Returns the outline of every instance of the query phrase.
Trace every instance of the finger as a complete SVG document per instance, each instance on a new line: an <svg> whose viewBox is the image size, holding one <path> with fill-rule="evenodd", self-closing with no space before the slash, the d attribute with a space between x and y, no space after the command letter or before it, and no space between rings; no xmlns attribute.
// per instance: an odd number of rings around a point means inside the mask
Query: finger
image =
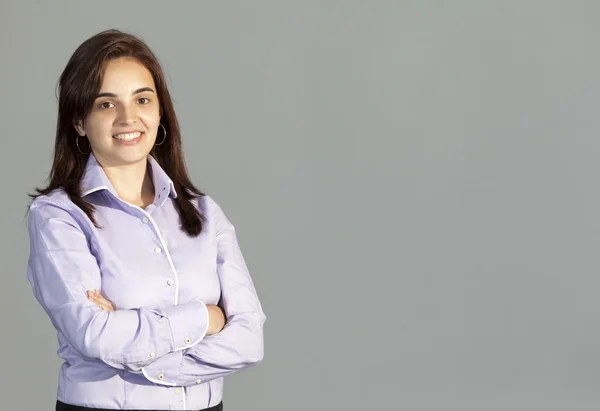
<svg viewBox="0 0 600 411"><path fill-rule="evenodd" d="M112 311L112 308L108 305L104 303L96 302L96 305L100 308L105 311Z"/></svg>
<svg viewBox="0 0 600 411"><path fill-rule="evenodd" d="M101 297L94 294L90 294L89 296L88 294L88 298L93 301L98 303L102 302L102 298Z"/></svg>
<svg viewBox="0 0 600 411"><path fill-rule="evenodd" d="M104 298L100 298L99 302L103 309L104 309L107 311L114 311L115 309L114 305L108 300Z"/></svg>
<svg viewBox="0 0 600 411"><path fill-rule="evenodd" d="M91 296L94 300L99 301L105 303L109 303L109 300L105 298L102 294L98 293L96 289L91 295Z"/></svg>
<svg viewBox="0 0 600 411"><path fill-rule="evenodd" d="M114 310L115 309L116 309L113 303L107 299L101 296L98 301L99 301L105 306Z"/></svg>
<svg viewBox="0 0 600 411"><path fill-rule="evenodd" d="M91 301L97 305L98 306L102 308L104 305L105 307L105 303L92 296L90 296L89 299Z"/></svg>
<svg viewBox="0 0 600 411"><path fill-rule="evenodd" d="M88 294L89 299L101 308L107 311L114 311L116 310L116 306L109 300L103 296L96 290L92 291L94 292L89 291Z"/></svg>
<svg viewBox="0 0 600 411"><path fill-rule="evenodd" d="M97 306L106 311L112 311L112 308L110 304L104 300L104 301L100 298L92 294L91 293L88 297L90 301L91 301L97 305Z"/></svg>
<svg viewBox="0 0 600 411"><path fill-rule="evenodd" d="M108 301L102 295L98 294L92 294L91 297L93 299L96 301L104 302Z"/></svg>

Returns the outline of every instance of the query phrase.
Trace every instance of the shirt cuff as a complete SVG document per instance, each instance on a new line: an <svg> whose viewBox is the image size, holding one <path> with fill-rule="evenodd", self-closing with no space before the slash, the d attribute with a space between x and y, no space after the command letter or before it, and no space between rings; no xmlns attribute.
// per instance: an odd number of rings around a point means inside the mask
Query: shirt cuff
<svg viewBox="0 0 600 411"><path fill-rule="evenodd" d="M142 372L146 379L156 384L168 386L177 386L176 382L179 377L179 372L184 354L182 350L168 354L157 361L150 365L142 368L141 372Z"/></svg>
<svg viewBox="0 0 600 411"><path fill-rule="evenodd" d="M209 314L206 305L201 301L192 301L185 304L170 307L165 311L171 328L172 337L173 351L177 351L192 347L200 342L205 336L208 329L209 321Z"/></svg>

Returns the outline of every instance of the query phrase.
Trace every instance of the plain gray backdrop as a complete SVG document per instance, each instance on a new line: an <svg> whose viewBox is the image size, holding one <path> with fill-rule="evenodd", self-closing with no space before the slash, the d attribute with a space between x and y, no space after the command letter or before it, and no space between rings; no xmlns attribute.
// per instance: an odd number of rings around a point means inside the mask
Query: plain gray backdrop
<svg viewBox="0 0 600 411"><path fill-rule="evenodd" d="M0 6L0 106L2 201L0 250L1 276L0 401L4 410L53 410L59 365L55 330L34 298L26 278L28 243L25 221L26 193L43 184L50 167L56 119L55 85L74 48L90 36L108 28L121 28L143 37L163 63L182 127L186 159L194 182L217 200L233 222L265 311L265 359L259 366L225 378L225 411L376 410L596 410L600 408L600 125L598 121L600 57L599 2L577 0L339 1L178 1L31 2L3 0Z"/></svg>

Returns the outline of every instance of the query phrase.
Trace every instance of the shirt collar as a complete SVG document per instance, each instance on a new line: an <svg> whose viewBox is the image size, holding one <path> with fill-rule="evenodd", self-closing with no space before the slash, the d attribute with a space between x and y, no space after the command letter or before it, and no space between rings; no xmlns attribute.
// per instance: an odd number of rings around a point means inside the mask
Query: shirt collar
<svg viewBox="0 0 600 411"><path fill-rule="evenodd" d="M100 164L92 153L90 153L81 183L82 198L95 192L105 190L111 193L114 197L118 198L118 194L109 180ZM150 166L150 173L155 189L155 197L154 204L161 205L166 201L167 196L162 194L168 191L168 197L175 198L177 197L173 182L154 158L148 154L148 162Z"/></svg>

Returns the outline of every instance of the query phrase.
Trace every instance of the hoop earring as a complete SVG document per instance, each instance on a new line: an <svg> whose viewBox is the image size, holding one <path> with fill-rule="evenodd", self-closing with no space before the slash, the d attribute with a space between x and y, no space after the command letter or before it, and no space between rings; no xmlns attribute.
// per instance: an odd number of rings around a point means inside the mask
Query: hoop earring
<svg viewBox="0 0 600 411"><path fill-rule="evenodd" d="M84 155L89 154L90 151L86 152L83 152L80 147L79 144L79 139L80 135L78 133L75 142L76 142L76 146L79 152Z"/></svg>
<svg viewBox="0 0 600 411"><path fill-rule="evenodd" d="M155 146L159 146L161 145L165 142L167 134L167 132L164 126L160 123L159 122L159 126L162 127L164 134L163 132L163 137L160 143L155 143Z"/></svg>

